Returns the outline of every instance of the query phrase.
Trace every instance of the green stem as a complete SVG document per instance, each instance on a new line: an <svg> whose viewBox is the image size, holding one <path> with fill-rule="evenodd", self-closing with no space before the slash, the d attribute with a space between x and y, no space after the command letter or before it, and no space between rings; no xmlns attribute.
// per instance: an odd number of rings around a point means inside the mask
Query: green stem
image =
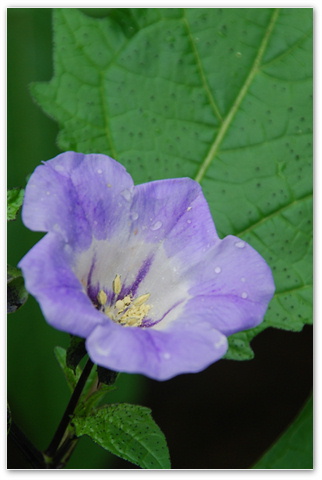
<svg viewBox="0 0 322 480"><path fill-rule="evenodd" d="M56 467L60 462L61 458L58 458L57 451L61 444L66 432L70 422L71 416L73 414L82 393L82 392L93 366L93 362L89 359L86 364L68 404L65 411L60 423L52 440L46 451L44 453L49 468L58 468ZM65 440L71 442L74 438Z"/></svg>

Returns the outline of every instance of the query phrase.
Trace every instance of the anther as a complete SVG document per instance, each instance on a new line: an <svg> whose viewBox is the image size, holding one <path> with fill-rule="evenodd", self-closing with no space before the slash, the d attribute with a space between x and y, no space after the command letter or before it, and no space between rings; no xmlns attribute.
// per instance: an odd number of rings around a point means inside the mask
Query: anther
<svg viewBox="0 0 322 480"><path fill-rule="evenodd" d="M113 291L117 296L121 291L122 285L121 281L121 277L117 274L115 277L115 279L113 281Z"/></svg>
<svg viewBox="0 0 322 480"><path fill-rule="evenodd" d="M144 294L136 298L132 301L132 304L135 306L140 306L146 302L149 299L150 295L149 293L145 294Z"/></svg>
<svg viewBox="0 0 322 480"><path fill-rule="evenodd" d="M98 292L97 299L100 305L105 305L107 301L107 297L106 293L102 290L101 290Z"/></svg>
<svg viewBox="0 0 322 480"><path fill-rule="evenodd" d="M125 305L123 300L117 300L115 304L116 309L120 312L125 308Z"/></svg>

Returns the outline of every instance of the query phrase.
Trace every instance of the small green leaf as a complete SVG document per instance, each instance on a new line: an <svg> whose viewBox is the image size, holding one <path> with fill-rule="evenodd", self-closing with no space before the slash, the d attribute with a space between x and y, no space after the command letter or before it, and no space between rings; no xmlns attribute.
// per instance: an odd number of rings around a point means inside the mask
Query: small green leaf
<svg viewBox="0 0 322 480"><path fill-rule="evenodd" d="M20 188L15 188L7 191L7 220L10 221L15 220L18 212L21 206L22 206L24 195L24 189Z"/></svg>
<svg viewBox="0 0 322 480"><path fill-rule="evenodd" d="M12 266L8 264L7 265L7 283L11 282L14 279L18 277L22 276L22 273L20 269L16 267Z"/></svg>
<svg viewBox="0 0 322 480"><path fill-rule="evenodd" d="M65 375L66 380L71 392L73 391L79 379L82 372L81 368L77 367L74 373L71 368L67 367L66 362L66 349L63 348L57 345L54 349L54 353L57 360L61 368Z"/></svg>
<svg viewBox="0 0 322 480"><path fill-rule="evenodd" d="M7 265L7 313L13 313L23 305L26 301L28 297L28 293L25 288L24 284L24 280L20 269Z"/></svg>
<svg viewBox="0 0 322 480"><path fill-rule="evenodd" d="M106 405L98 409L87 417L75 416L72 422L75 427L77 436L88 435L95 442L112 453L145 469L167 469L171 468L168 450L164 435L151 417L151 410L145 407L127 404L115 404L111 405Z"/></svg>
<svg viewBox="0 0 322 480"><path fill-rule="evenodd" d="M313 469L313 400L311 396L302 410L296 419L286 431L267 453L255 464L253 468L258 469Z"/></svg>

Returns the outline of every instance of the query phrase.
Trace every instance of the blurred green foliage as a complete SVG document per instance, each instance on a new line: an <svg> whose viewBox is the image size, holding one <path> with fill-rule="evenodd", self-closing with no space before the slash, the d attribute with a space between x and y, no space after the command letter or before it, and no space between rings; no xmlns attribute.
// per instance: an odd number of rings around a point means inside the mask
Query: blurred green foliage
<svg viewBox="0 0 322 480"><path fill-rule="evenodd" d="M313 469L313 436L312 432L313 418L313 397L311 396L298 416L278 440L253 467L256 469Z"/></svg>

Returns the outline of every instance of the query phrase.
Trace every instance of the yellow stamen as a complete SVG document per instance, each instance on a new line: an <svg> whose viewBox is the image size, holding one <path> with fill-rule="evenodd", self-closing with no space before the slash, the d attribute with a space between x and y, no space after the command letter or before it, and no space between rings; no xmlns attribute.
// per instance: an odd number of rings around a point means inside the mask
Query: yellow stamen
<svg viewBox="0 0 322 480"><path fill-rule="evenodd" d="M149 293L145 294L144 294L134 299L132 303L133 303L134 306L139 306L143 304L149 299L150 295Z"/></svg>
<svg viewBox="0 0 322 480"><path fill-rule="evenodd" d="M123 311L125 307L124 301L122 300L117 300L115 304L115 306L118 311L119 312Z"/></svg>
<svg viewBox="0 0 322 480"><path fill-rule="evenodd" d="M142 320L138 317L134 316L135 317L129 317L124 324L124 326L140 326L142 324Z"/></svg>
<svg viewBox="0 0 322 480"><path fill-rule="evenodd" d="M98 292L97 299L100 305L105 305L107 301L107 297L106 293L102 290L101 290Z"/></svg>
<svg viewBox="0 0 322 480"><path fill-rule="evenodd" d="M150 293L147 293L134 298L130 295L126 295L123 299L119 299L112 305L106 306L104 309L104 313L117 323L123 326L141 326L145 317L146 317L152 307L151 305L146 304L146 302L150 297ZM120 275L116 275L113 284L113 291L117 296L121 292L122 286ZM100 304L105 305L107 301L107 296L104 291L101 290L97 297Z"/></svg>
<svg viewBox="0 0 322 480"><path fill-rule="evenodd" d="M120 275L116 275L114 280L113 283L113 290L116 295L118 295L121 291L122 286L121 279Z"/></svg>

